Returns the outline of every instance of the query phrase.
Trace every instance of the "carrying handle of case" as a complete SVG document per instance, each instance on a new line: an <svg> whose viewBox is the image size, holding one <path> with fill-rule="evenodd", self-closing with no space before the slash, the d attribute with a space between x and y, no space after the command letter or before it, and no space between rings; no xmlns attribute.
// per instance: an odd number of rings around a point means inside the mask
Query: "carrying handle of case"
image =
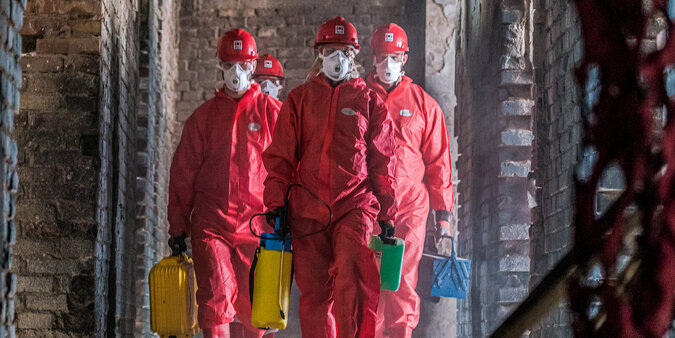
<svg viewBox="0 0 675 338"><path fill-rule="evenodd" d="M440 236L441 239L446 238L450 238L451 240L451 257L456 257L456 247L455 240L454 236L448 235L444 235Z"/></svg>
<svg viewBox="0 0 675 338"><path fill-rule="evenodd" d="M443 235L439 237L442 238L450 238L452 246L451 250L451 254L450 256L446 256L436 253L431 252L423 251L423 256L426 257L437 259L455 259L456 261L456 244L454 236L447 235ZM428 234L428 235L433 233L430 232L426 233Z"/></svg>

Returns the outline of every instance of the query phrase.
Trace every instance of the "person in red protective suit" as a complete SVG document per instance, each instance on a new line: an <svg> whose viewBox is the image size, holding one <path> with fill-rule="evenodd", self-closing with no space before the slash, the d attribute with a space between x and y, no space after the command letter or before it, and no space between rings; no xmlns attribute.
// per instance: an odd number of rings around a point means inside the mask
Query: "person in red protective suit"
<svg viewBox="0 0 675 338"><path fill-rule="evenodd" d="M256 82L260 84L262 92L271 96L278 100L284 85L284 75L282 66L280 61L271 55L269 54L262 54L257 60L257 64L253 78Z"/></svg>
<svg viewBox="0 0 675 338"><path fill-rule="evenodd" d="M261 93L259 85L251 81L257 55L256 45L252 35L241 28L226 32L220 39L217 51L225 85L215 93L215 97L198 107L185 123L180 141L173 158L170 173L168 216L169 220L170 247L185 248L185 236L190 236L197 284L198 322L206 337L261 337L265 331L251 327L251 306L248 287L249 268L259 240L250 233L248 223L251 216L264 210L262 196L264 179L266 175L261 158L263 150L270 144L273 129L281 103L272 97Z"/></svg>
<svg viewBox="0 0 675 338"><path fill-rule="evenodd" d="M400 288L397 292L382 290L378 310L377 337L410 337L419 320L420 299L416 292L418 267L423 249L429 205L435 210L437 233L442 234L449 233L449 217L453 202L449 138L442 112L435 100L403 73L402 68L407 60L408 43L405 31L396 24L390 23L377 28L371 39L371 48L374 54L373 61L376 70L367 76L367 85L384 100L394 122L397 146L396 153L396 182L397 202L399 206L395 235L405 240L405 254Z"/></svg>
<svg viewBox="0 0 675 338"><path fill-rule="evenodd" d="M395 145L392 121L383 103L374 92L367 89L364 81L359 76L354 58L359 48L357 33L352 24L339 16L322 24L317 34L315 46L319 54L309 76L309 81L291 91L283 104L270 146L263 154L263 162L269 174L265 181L264 200L271 215L278 214L283 204L286 191L292 182L301 184L333 208L332 224L325 231L321 231L328 219L328 212L312 197L301 189L295 189L290 196L289 221L293 237L294 263L296 282L301 292L299 313L303 337L370 337L374 335L380 278L373 251L367 247L376 220L385 232L392 234L396 210L394 189Z"/></svg>

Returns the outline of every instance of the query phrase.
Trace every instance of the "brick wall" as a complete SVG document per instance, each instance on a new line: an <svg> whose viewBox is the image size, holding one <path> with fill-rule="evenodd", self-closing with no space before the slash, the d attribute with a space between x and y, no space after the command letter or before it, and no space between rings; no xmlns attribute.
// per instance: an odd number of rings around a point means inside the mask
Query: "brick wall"
<svg viewBox="0 0 675 338"><path fill-rule="evenodd" d="M487 271L489 267L485 251L490 232L490 210L495 208L489 197L494 193L490 188L496 186L497 159L484 148L489 147L493 149L498 141L498 131L494 124L489 124L483 121L487 118L496 118L497 104L493 90L498 86L494 82L499 68L489 63L490 55L484 52L479 54L480 41L485 41L486 47L493 47L495 43L482 26L489 27L496 19L483 13L494 13L494 7L488 2L469 2L459 8L459 21L458 25L456 91L458 102L455 114L455 129L458 139L458 150L461 155L457 161L457 169L459 176L457 203L461 206L457 211L459 219L458 254L472 259L470 294L465 301L459 302L458 326L457 337L480 337L486 335L487 310L481 310L487 303L488 280ZM492 86L492 93L484 89ZM485 78L486 82L480 83L480 78ZM482 6L484 11L478 10ZM482 140L477 142L479 136Z"/></svg>
<svg viewBox="0 0 675 338"><path fill-rule="evenodd" d="M588 83L578 86L573 75L574 68L582 55L582 42L575 6L569 2L538 0L533 3L537 13L534 43L537 95L536 136L537 149L535 171L538 184L536 213L537 221L532 229L533 243L532 284L537 283L545 273L557 263L559 259L571 249L573 205L573 174L575 170L582 176L590 172L595 156L593 151L581 149L581 114L591 109L599 92L599 73L591 68ZM532 329L532 337L568 336L572 334L567 303L560 303ZM615 168L610 168L602 178L596 204L596 211L601 214L623 188L622 174ZM648 27L648 38L643 41L642 50L646 52L655 50L663 38L664 19L651 18Z"/></svg>
<svg viewBox="0 0 675 338"><path fill-rule="evenodd" d="M531 36L532 32L531 1L527 0L513 1L502 1L499 16L499 22L502 29L503 49L500 59L500 84L498 93L499 105L500 142L497 149L499 165L497 201L497 222L494 227L497 232L498 262L498 279L499 287L496 299L497 306L496 320L491 327L500 323L528 294L530 278L530 229L533 222L532 208L536 206L534 202L536 183L532 170L534 130L533 117L535 113L533 68L532 61Z"/></svg>
<svg viewBox="0 0 675 338"><path fill-rule="evenodd" d="M533 242L532 285L536 284L545 274L571 247L573 204L573 184L572 177L576 164L583 155L580 150L581 124L581 102L573 73L576 62L581 59L582 45L575 7L571 2L535 1L535 7L538 13L534 38L537 92L536 141L537 147L536 174L539 187L536 198L538 203L536 210L537 220L532 229ZM548 337L552 335L568 336L572 334L569 324L569 312L566 303L561 303L551 310L532 330L531 337Z"/></svg>
<svg viewBox="0 0 675 338"><path fill-rule="evenodd" d="M137 112L140 44L139 25L139 0L116 1L104 0L102 4L101 63L101 111L99 115L100 153L101 162L98 219L100 227L97 238L97 278L96 303L102 307L97 309L97 320L96 331L97 335L111 334L129 336L134 332L136 318L135 285L135 245L134 241L136 224L135 213L135 197L136 175L133 163L136 153Z"/></svg>
<svg viewBox="0 0 675 338"><path fill-rule="evenodd" d="M177 76L177 24L178 8L177 3L171 1L143 0L141 4L141 55L136 164L136 192L137 200L136 221L136 268L135 293L137 310L135 336L146 336L152 333L150 326L149 292L147 278L151 267L164 256L167 239L166 207L167 201L168 174L172 151L171 144L175 106L175 84Z"/></svg>
<svg viewBox="0 0 675 338"><path fill-rule="evenodd" d="M259 53L271 53L282 62L287 79L285 92L302 83L314 58L313 45L316 31L320 24L333 17L341 15L354 24L358 32L361 49L357 59L363 65L370 69L370 55L369 40L373 30L382 23L396 22L410 33L424 34L424 20L412 20L416 13L424 13L425 1L403 0L379 1L375 3L366 3L362 1L348 0L327 4L318 4L313 1L303 0L276 2L257 0L243 2L206 0L181 0L181 34L178 89L180 93L177 109L179 119L182 123L201 103L213 96L219 74L215 69L218 61L215 56L217 40L225 31L235 28L245 28L255 36ZM419 83L424 84L424 38L411 39L411 61L406 66L406 73Z"/></svg>
<svg viewBox="0 0 675 338"><path fill-rule="evenodd" d="M140 59L138 1L61 1L56 5L50 1L30 2L26 11L26 24L23 30L25 56L22 62L26 72L23 90L24 98L17 133L21 151L20 173L28 183L20 192L18 221L19 229L16 272L19 276L18 327L22 336L44 336L58 333L77 336L103 335L107 332L119 335L131 335L136 325L136 248L136 147L139 63ZM163 132L153 138L153 144L168 144Z"/></svg>
<svg viewBox="0 0 675 338"><path fill-rule="evenodd" d="M16 210L16 196L18 185L18 175L16 170L17 158L17 144L12 133L14 126L14 117L19 108L19 88L22 82L22 73L19 61L22 49L20 32L23 22L23 12L27 1L14 0L2 2L0 6L0 60L3 60L0 70L0 141L2 145L0 152L0 183L2 190L0 197L2 208L0 215L0 257L2 257L0 269L0 303L2 307L0 311L0 337L15 337L16 322L15 317L15 308L17 285L17 276L9 271L13 265L13 250L12 246L15 242L17 229L14 218Z"/></svg>
<svg viewBox="0 0 675 338"><path fill-rule="evenodd" d="M36 0L29 3L25 12L22 66L25 70L22 91L23 99L15 133L19 146L19 174L26 183L19 192L17 219L18 238L14 271L18 276L17 310L19 335L29 337L61 335L89 337L111 334L125 336L149 334L149 311L147 295L147 271L162 255L166 240L165 219L166 192L175 112L175 87L177 75L177 5L172 1L149 0L60 1ZM145 21L141 23L141 4L145 12ZM145 41L143 58L140 47L140 40Z"/></svg>
<svg viewBox="0 0 675 338"><path fill-rule="evenodd" d="M94 331L94 242L97 234L96 205L99 160L98 140L99 44L101 7L98 1L61 1L57 7L52 1L28 1L25 13L25 23L21 33L23 40L23 55L21 64L24 71L21 107L15 131L19 147L18 173L24 183L18 193L16 261L13 270L18 275L17 312L17 334L22 337L44 337L53 334L80 336L91 336Z"/></svg>
<svg viewBox="0 0 675 338"><path fill-rule="evenodd" d="M488 335L528 292L530 263L529 252L529 229L533 219L530 213L534 182L530 175L532 152L532 117L533 109L531 52L529 48L530 17L529 1L505 1L497 2L481 1L467 3L460 8L458 28L456 90L458 101L455 117L455 126L460 156L457 162L459 181L458 185L459 253L472 259L472 277L470 295L467 300L459 302L458 337L480 337Z"/></svg>

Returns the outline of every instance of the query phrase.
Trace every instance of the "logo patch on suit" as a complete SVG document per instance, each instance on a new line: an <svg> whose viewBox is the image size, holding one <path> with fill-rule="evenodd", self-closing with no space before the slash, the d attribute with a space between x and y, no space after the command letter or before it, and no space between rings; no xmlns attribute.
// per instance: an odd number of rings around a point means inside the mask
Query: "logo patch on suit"
<svg viewBox="0 0 675 338"><path fill-rule="evenodd" d="M408 117L412 116L412 112L410 110L406 109L402 109L401 111L400 109L400 116Z"/></svg>
<svg viewBox="0 0 675 338"><path fill-rule="evenodd" d="M261 125L257 123L249 123L248 125L248 129L252 131L259 131L261 129Z"/></svg>
<svg viewBox="0 0 675 338"><path fill-rule="evenodd" d="M348 116L355 116L356 114L356 113L353 109L349 108L342 108L341 111L342 114Z"/></svg>

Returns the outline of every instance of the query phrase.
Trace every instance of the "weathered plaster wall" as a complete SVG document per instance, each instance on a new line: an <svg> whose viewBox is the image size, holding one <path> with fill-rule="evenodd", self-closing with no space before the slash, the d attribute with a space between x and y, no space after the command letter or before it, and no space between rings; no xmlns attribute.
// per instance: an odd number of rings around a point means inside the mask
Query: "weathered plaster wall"
<svg viewBox="0 0 675 338"><path fill-rule="evenodd" d="M424 88L439 104L443 110L449 134L453 169L452 177L455 188L455 197L457 201L457 172L455 162L458 156L458 148L454 125L456 101L455 92L455 59L456 55L455 40L455 30L457 11L457 2L453 0L426 0L425 49L425 75ZM414 337L455 337L457 329L457 299L440 298L438 303L434 303L428 295L430 291L426 286L431 284L431 270L433 266L433 260L423 257L420 269L420 282L418 282L418 292L422 298L420 322L414 333ZM451 223L453 228L457 229L457 218L459 206L455 203ZM441 248L440 252L444 254L450 254L450 248ZM428 227L434 226L430 220Z"/></svg>

